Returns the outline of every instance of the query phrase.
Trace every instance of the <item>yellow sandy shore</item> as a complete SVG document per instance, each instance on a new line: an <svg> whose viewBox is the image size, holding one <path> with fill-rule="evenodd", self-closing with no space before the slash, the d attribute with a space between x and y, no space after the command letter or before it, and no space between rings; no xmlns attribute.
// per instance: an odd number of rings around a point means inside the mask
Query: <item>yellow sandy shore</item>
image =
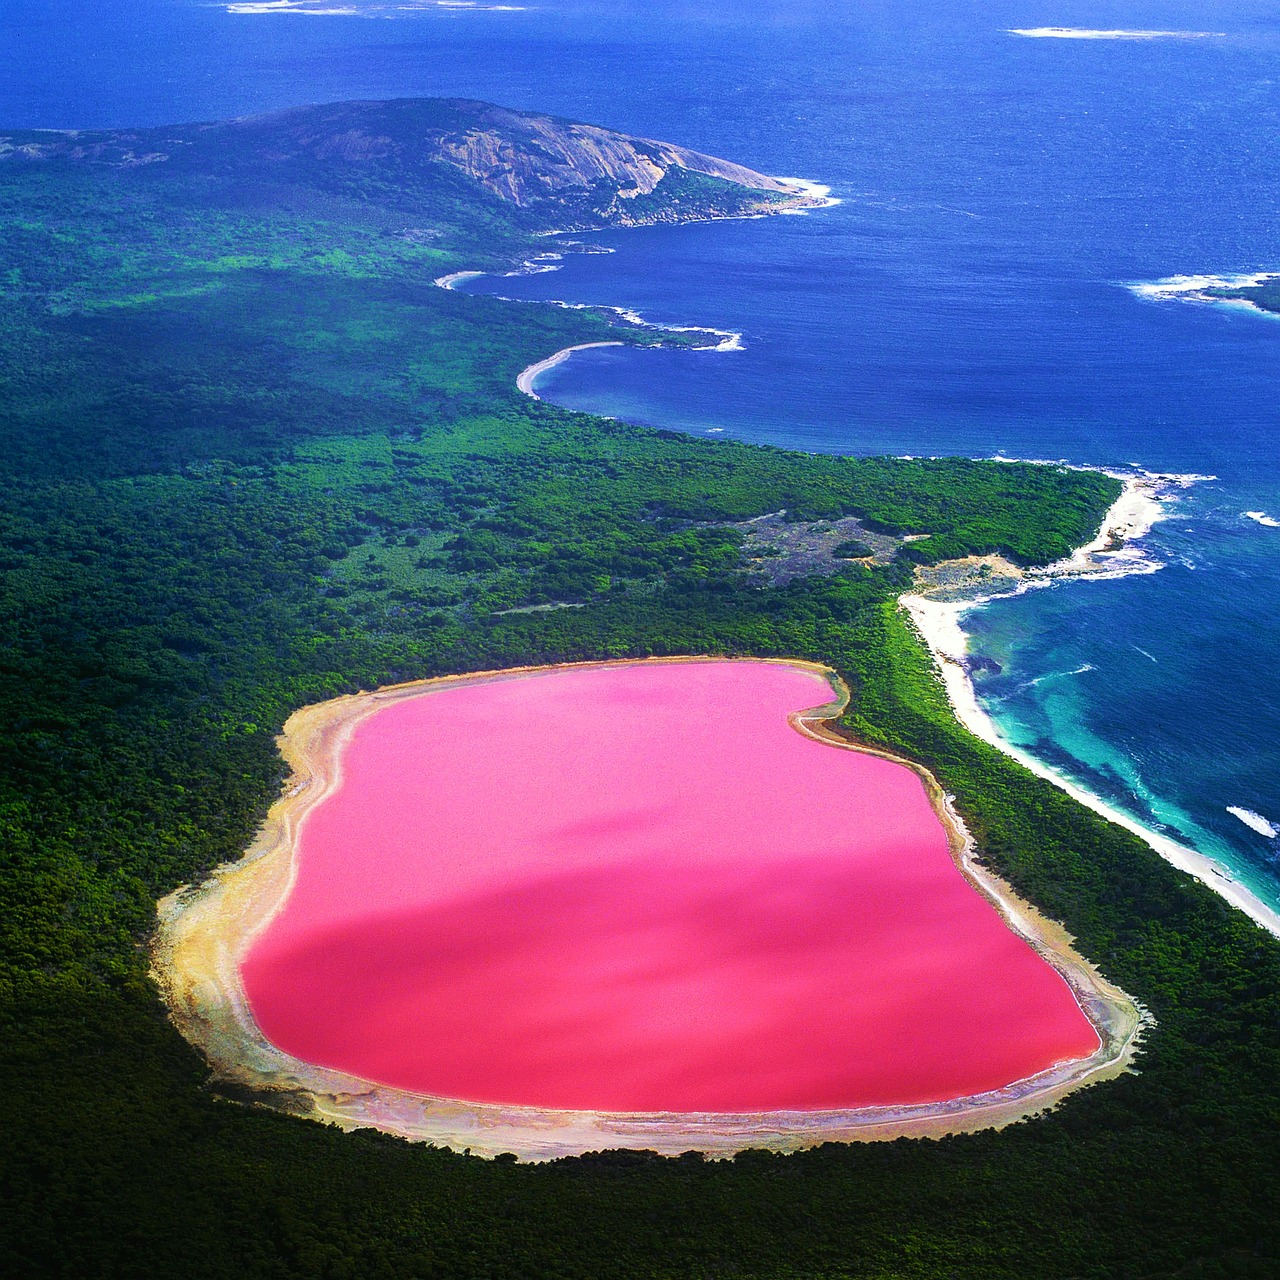
<svg viewBox="0 0 1280 1280"><path fill-rule="evenodd" d="M301 1062L266 1042L252 1017L239 978L239 965L250 944L282 907L294 880L299 823L339 784L342 750L358 723L381 707L453 684L510 679L557 668L515 669L408 683L305 707L290 717L278 742L293 775L244 858L220 868L199 888L183 887L161 901L152 952L153 972L180 1032L206 1055L216 1079L250 1087L264 1103L350 1128L370 1127L486 1156L510 1151L527 1160L541 1160L607 1148L651 1149L671 1155L692 1149L722 1157L750 1147L789 1151L829 1141L884 1140L905 1136L934 1136L1001 1127L1049 1108L1074 1089L1119 1075L1128 1069L1149 1016L1072 949L1072 938L973 861L974 843L940 787L927 769L900 759L923 779L962 872L1065 979L1104 1043L1089 1059L1066 1062L998 1091L936 1104L812 1112L772 1112L747 1115L577 1112L477 1104L411 1093ZM836 689L835 701L791 717L798 731L842 749L867 751L838 737L829 726L847 702L848 693L828 668L797 661L784 664L822 674ZM676 658L645 661L704 662L724 659Z"/></svg>

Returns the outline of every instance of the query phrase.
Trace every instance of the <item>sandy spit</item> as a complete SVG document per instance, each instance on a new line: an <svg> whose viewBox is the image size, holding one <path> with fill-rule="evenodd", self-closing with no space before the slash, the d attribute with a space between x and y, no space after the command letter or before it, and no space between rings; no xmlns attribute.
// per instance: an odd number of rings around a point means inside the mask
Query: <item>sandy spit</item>
<svg viewBox="0 0 1280 1280"><path fill-rule="evenodd" d="M926 769L900 760L923 778L961 872L1066 980L1103 1043L1088 1059L1068 1061L995 1092L933 1104L848 1110L743 1114L609 1113L495 1106L415 1094L305 1063L273 1047L259 1031L240 983L239 964L252 943L283 905L294 881L299 824L339 783L342 752L357 724L381 707L455 683L510 679L557 668L521 668L391 686L302 708L289 718L277 743L293 774L244 858L219 868L199 887L184 886L160 901L151 968L179 1031L205 1055L218 1081L250 1089L260 1102L350 1129L370 1127L488 1157L509 1151L531 1162L609 1148L649 1149L670 1155L693 1149L721 1158L750 1147L792 1151L830 1141L890 1140L901 1136L931 1137L1001 1127L1043 1111L1076 1089L1126 1072L1150 1017L1073 949L1071 937L974 861L974 843L946 794ZM829 669L797 660L787 665L821 673L834 686L833 702L792 716L795 729L840 749L865 750L834 734L830 724L846 704L848 692ZM700 662L725 660L693 657L641 661Z"/></svg>
<svg viewBox="0 0 1280 1280"><path fill-rule="evenodd" d="M569 346L558 351L550 356L525 368L517 377L516 384L518 390L536 401L541 399L534 388L537 378L546 371L562 363L576 352L595 348L621 346L626 344L620 341L600 341Z"/></svg>

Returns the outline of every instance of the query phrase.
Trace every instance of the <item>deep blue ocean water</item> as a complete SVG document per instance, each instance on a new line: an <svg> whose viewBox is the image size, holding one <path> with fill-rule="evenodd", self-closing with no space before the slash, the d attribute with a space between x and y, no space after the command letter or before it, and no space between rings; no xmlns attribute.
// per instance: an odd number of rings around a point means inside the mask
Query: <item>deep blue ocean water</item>
<svg viewBox="0 0 1280 1280"><path fill-rule="evenodd" d="M1080 3L1075 0L882 0L848 4L787 0L545 0L521 11L406 9L358 0L310 6L355 13L243 12L194 0L138 0L112 9L80 0L5 0L0 7L0 126L90 127L223 117L311 101L404 95L464 95L554 112L692 146L771 172L829 183L842 205L807 216L603 233L614 255L571 257L560 272L478 284L499 293L634 307L653 320L742 331L746 349L724 354L605 350L578 355L539 383L542 394L570 406L656 424L813 450L1054 458L1210 474L1147 539L1164 570L1145 577L1066 584L993 604L967 618L975 646L1005 666L981 692L1005 734L1132 814L1226 863L1273 905L1280 905L1279 846L1226 812L1235 805L1280 821L1280 681L1276 667L1280 532L1242 515L1249 510L1280 516L1280 320L1225 309L1138 299L1124 284L1184 274L1280 269L1280 15L1272 3ZM1073 40L1017 38L1005 29L1041 26L1224 32L1205 39Z"/></svg>

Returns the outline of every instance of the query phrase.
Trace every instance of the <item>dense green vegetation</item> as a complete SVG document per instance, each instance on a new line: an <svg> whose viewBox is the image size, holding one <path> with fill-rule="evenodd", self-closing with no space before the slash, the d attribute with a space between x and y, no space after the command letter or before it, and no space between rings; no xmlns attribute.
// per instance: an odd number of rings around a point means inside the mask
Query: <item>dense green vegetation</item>
<svg viewBox="0 0 1280 1280"><path fill-rule="evenodd" d="M430 277L463 265L479 207L504 252L520 253L522 230L492 201L439 199L437 250L387 228L350 174L347 210L257 190L213 201L144 172L64 166L0 168L4 217L0 256L0 565L0 1064L7 1091L0 1159L0 1269L17 1276L612 1277L1270 1277L1280 1271L1275 1170L1280 1164L1280 946L1207 890L1178 875L1144 846L958 728L922 649L893 604L916 563L990 550L1039 564L1090 538L1116 484L1098 475L1002 464L813 457L638 429L563 412L512 391L516 371L554 348L600 335L608 321L586 313L510 305L431 289ZM1136 1075L1078 1094L1051 1115L997 1134L819 1149L786 1159L753 1152L724 1163L609 1153L537 1167L485 1161L273 1114L218 1095L197 1055L170 1028L145 972L155 898L242 850L281 781L272 737L294 707L344 691L424 675L566 659L688 652L804 656L835 666L854 689L846 730L926 762L954 794L991 864L1080 938L1080 948L1159 1019ZM857 565L773 589L743 574L735 521L784 507L800 520L855 514L877 531L928 533L887 566ZM583 607L531 613L505 611L554 601Z"/></svg>
<svg viewBox="0 0 1280 1280"><path fill-rule="evenodd" d="M1250 302L1264 311L1280 312L1280 282L1273 278L1268 278L1257 285L1238 287L1211 288L1205 291L1212 296L1226 300L1232 299Z"/></svg>

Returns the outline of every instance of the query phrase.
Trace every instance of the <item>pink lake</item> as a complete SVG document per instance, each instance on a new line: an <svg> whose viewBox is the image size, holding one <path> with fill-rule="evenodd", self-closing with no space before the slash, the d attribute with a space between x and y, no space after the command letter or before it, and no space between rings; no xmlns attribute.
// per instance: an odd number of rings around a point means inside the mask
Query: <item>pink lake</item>
<svg viewBox="0 0 1280 1280"><path fill-rule="evenodd" d="M249 951L240 976L263 1035L296 1058L411 1091L477 1102L602 1111L749 1112L935 1102L996 1089L1099 1048L1099 1039L1061 975L1010 929L957 869L920 777L900 764L815 741L791 726L787 715L830 702L831 689L818 673L759 661L723 661L564 669L480 683L445 685L383 707L359 723L342 756L342 784L303 819L296 881L284 907Z"/></svg>

